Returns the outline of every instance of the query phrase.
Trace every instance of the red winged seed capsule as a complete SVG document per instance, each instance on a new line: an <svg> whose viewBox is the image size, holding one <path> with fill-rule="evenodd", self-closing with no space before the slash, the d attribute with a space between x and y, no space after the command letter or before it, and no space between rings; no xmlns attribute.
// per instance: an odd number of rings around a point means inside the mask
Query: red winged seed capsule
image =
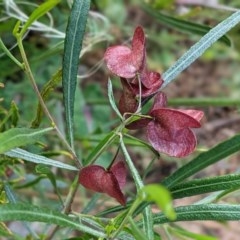
<svg viewBox="0 0 240 240"><path fill-rule="evenodd" d="M122 192L121 189L126 183L126 170L125 165L123 161L120 161L116 163L108 170L104 169L102 166L96 165L92 165L82 168L79 173L79 183L84 186L84 187L92 190L96 192L105 193L114 198L122 205L125 205L126 203L125 197Z"/></svg>
<svg viewBox="0 0 240 240"><path fill-rule="evenodd" d="M190 128L197 128L201 127L200 121L204 115L202 111L194 110L177 110L164 107L167 105L167 98L165 94L160 91L155 97L152 109L150 111L149 115L153 117L154 120L150 122L147 126L147 137L149 141L154 148L159 151L175 157L183 157L188 155L193 152L196 146L196 138L194 134Z"/></svg>
<svg viewBox="0 0 240 240"><path fill-rule="evenodd" d="M106 51L104 57L107 66L110 71L114 74L120 77L129 84L128 88L129 87L135 96L139 95L139 81L140 79L142 89L141 96L144 97L151 95L159 89L163 83L163 81L160 74L156 72L150 71L147 69L146 58L146 46L145 35L142 27L138 26L135 30L132 41L132 46L131 48L121 45L109 47ZM128 100L126 96L124 96L124 101L122 96L121 102L125 102Z"/></svg>
<svg viewBox="0 0 240 240"><path fill-rule="evenodd" d="M129 47L119 45L110 47L106 50L104 57L107 66L110 71L120 77L127 78L131 78L135 77L136 73L141 69L143 64L144 64L145 52L145 36L142 28L141 27L137 27L134 33L134 34L132 42L132 46L131 50Z"/></svg>
<svg viewBox="0 0 240 240"><path fill-rule="evenodd" d="M151 116L154 117L154 121L151 121L147 126L147 137L152 146L158 151L165 153L171 156L178 157L183 157L188 155L193 152L196 146L196 139L194 134L190 128L196 128L200 127L200 123L192 117L177 110L169 109L158 109L151 112Z"/></svg>
<svg viewBox="0 0 240 240"><path fill-rule="evenodd" d="M167 98L165 94L160 91L155 97L154 102L152 108L148 114L153 118L151 119L143 118L132 123L128 127L131 129L136 129L141 128L145 126L147 129L147 136L148 140L154 148L158 151L174 157L183 157L188 155L192 153L196 146L196 137L190 128L197 128L201 127L200 121L204 114L202 111L194 110L181 110L171 109L166 107L167 103Z"/></svg>

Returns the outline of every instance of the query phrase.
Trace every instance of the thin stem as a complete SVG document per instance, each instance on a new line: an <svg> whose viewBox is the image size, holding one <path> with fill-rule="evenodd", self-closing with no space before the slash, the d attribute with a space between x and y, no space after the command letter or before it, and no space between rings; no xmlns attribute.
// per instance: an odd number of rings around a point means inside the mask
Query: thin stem
<svg viewBox="0 0 240 240"><path fill-rule="evenodd" d="M118 146L117 150L109 166L108 166L107 170L110 170L118 155L119 154L120 146Z"/></svg>
<svg viewBox="0 0 240 240"><path fill-rule="evenodd" d="M139 89L139 98L138 102L139 100L138 106L136 112L136 113L140 113L141 112L142 104L142 86L140 76L141 75L137 74L138 83Z"/></svg>
<svg viewBox="0 0 240 240"><path fill-rule="evenodd" d="M122 134L119 134L120 138L120 145L124 155L129 168L130 169L136 185L138 193L144 186L144 185L136 168L133 163L129 154L125 146L122 136Z"/></svg>
<svg viewBox="0 0 240 240"><path fill-rule="evenodd" d="M38 88L31 70L22 42L22 39L17 35L16 34L18 46L24 63L24 70L31 83L32 86L36 94L44 112L48 118L52 126L56 131L59 137L63 142L67 148L71 153L75 161L78 168L82 167L81 166L80 160L77 157L74 151L68 143L59 129L55 123L55 122L48 109L44 101Z"/></svg>
<svg viewBox="0 0 240 240"><path fill-rule="evenodd" d="M144 185L136 168L133 163L129 154L125 146L124 142L122 138L122 134L119 134L120 138L120 145L122 149L124 156L129 168L130 169L135 182L137 188L137 192L139 192L144 186ZM147 206L143 211L144 225L145 231L147 235L149 240L151 240L154 238L153 233L153 223L152 212L150 206Z"/></svg>
<svg viewBox="0 0 240 240"><path fill-rule="evenodd" d="M13 61L22 69L24 69L24 64L20 63L12 54L8 49L3 42L1 38L0 39L0 48L2 48L2 49L9 58Z"/></svg>
<svg viewBox="0 0 240 240"><path fill-rule="evenodd" d="M75 178L71 186L70 190L66 199L64 208L62 212L65 214L66 214L70 213L71 209L71 206L75 195L77 191L79 185L78 182L78 173L75 177Z"/></svg>

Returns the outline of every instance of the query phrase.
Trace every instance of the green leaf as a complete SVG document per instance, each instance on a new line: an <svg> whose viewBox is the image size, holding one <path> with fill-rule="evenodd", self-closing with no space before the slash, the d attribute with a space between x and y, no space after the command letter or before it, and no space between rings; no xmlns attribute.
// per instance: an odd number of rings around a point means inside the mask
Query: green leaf
<svg viewBox="0 0 240 240"><path fill-rule="evenodd" d="M163 73L162 77L164 80L164 82L161 88L165 87L168 84L177 76L191 64L197 59L214 43L237 24L240 22L240 11L236 12L213 28L205 35L194 45L186 52L184 54L181 58L176 61L174 65L170 67L167 71Z"/></svg>
<svg viewBox="0 0 240 240"><path fill-rule="evenodd" d="M189 33L196 34L202 36L210 31L212 28L206 25L196 23L188 21L182 19L169 16L162 13L152 8L150 8L145 5L144 4L144 9L157 20L163 23L180 31L188 32ZM231 46L231 42L229 38L227 36L223 36L218 39L218 40L224 43L229 46Z"/></svg>
<svg viewBox="0 0 240 240"><path fill-rule="evenodd" d="M158 184L150 184L145 186L144 186L142 190L146 195L146 199L144 200L150 201L148 202L154 201L163 212L169 219L174 220L176 216L173 207L172 202L172 198L170 192L164 187Z"/></svg>
<svg viewBox="0 0 240 240"><path fill-rule="evenodd" d="M61 1L59 0L48 0L42 4L36 9L35 9L29 17L25 24L23 26L19 34L20 34L21 38L23 36L31 24L38 19L44 15L49 11L56 5Z"/></svg>
<svg viewBox="0 0 240 240"><path fill-rule="evenodd" d="M0 134L0 153L3 153L9 150L17 147L35 143L35 142L40 140L40 138L48 132L54 129L53 128L37 129L37 130L26 128L13 128L1 133Z"/></svg>
<svg viewBox="0 0 240 240"><path fill-rule="evenodd" d="M6 195L8 199L9 203L16 204L17 204L18 200L16 195L12 188L11 187L7 182L4 182L4 189L6 193ZM36 236L36 234L32 228L30 228L29 224L24 221L23 222L24 227L30 232L28 233L30 233L34 236Z"/></svg>
<svg viewBox="0 0 240 240"><path fill-rule="evenodd" d="M162 184L168 188L171 188L185 179L189 177L207 167L223 159L224 158L229 156L235 153L240 150L240 135L237 135L217 145L206 152L199 154L198 156L188 163L184 165L162 181Z"/></svg>
<svg viewBox="0 0 240 240"><path fill-rule="evenodd" d="M220 204L205 204L199 205L201 204L197 205L193 205L177 207L175 209L176 214L176 218L173 222L182 221L194 221L201 220L205 221L209 220L220 221L239 221L240 219L240 205ZM154 224L161 224L166 223L171 221L162 213L158 213L160 214L153 214ZM142 221L141 224L142 226Z"/></svg>
<svg viewBox="0 0 240 240"><path fill-rule="evenodd" d="M169 229L171 233L175 233L174 232L178 234L178 235L182 235L183 236L188 237L195 240L217 240L217 238L210 236L203 235L201 234L197 234L178 227L168 227L168 229Z"/></svg>
<svg viewBox="0 0 240 240"><path fill-rule="evenodd" d="M64 227L68 227L72 229L78 230L82 232L88 233L94 236L99 237L105 238L106 236L102 229L96 231L93 227L86 225L82 222L78 222L75 220L65 215L53 210L45 208L32 205L28 203L29 204L4 204L0 205L0 221L19 221L38 222L42 222L50 224L56 224L56 225Z"/></svg>
<svg viewBox="0 0 240 240"><path fill-rule="evenodd" d="M154 240L153 223L153 216L151 208L151 206L146 206L143 211L143 215L144 223L145 223L144 225L144 229L146 233L146 235L148 239L149 240Z"/></svg>
<svg viewBox="0 0 240 240"><path fill-rule="evenodd" d="M117 136L114 131L112 131L103 138L93 150L84 162L84 165L88 165L93 163L101 154L106 148L108 146L115 140Z"/></svg>
<svg viewBox="0 0 240 240"><path fill-rule="evenodd" d="M110 214L115 213L126 210L127 209L132 206L133 201L128 201L130 202L127 202L126 206L118 205L120 206L109 207L109 208L98 213L97 216L106 216Z"/></svg>
<svg viewBox="0 0 240 240"><path fill-rule="evenodd" d="M62 79L62 69L61 69L57 71L48 82L44 85L42 90L41 93L42 98L45 102L47 100L50 94L56 87L61 81ZM32 128L36 128L40 125L43 113L43 111L42 107L40 103L38 103L37 112L35 119L32 122L31 126Z"/></svg>
<svg viewBox="0 0 240 240"><path fill-rule="evenodd" d="M110 79L108 79L108 98L111 105L111 106L115 112L119 117L121 120L122 118L122 116L117 107L115 101L113 93L112 83Z"/></svg>
<svg viewBox="0 0 240 240"><path fill-rule="evenodd" d="M213 193L209 195L204 198L200 199L199 201L195 202L195 204L207 204L217 202L219 201L227 195L229 195L234 192L237 191L239 191L239 185L238 187L232 188L229 189L216 192Z"/></svg>
<svg viewBox="0 0 240 240"><path fill-rule="evenodd" d="M192 196L205 193L223 190L233 189L240 188L240 174L229 174L231 175L227 175L221 176L194 180L183 183L178 184L171 188L170 188L173 198L175 199Z"/></svg>
<svg viewBox="0 0 240 240"><path fill-rule="evenodd" d="M67 169L70 170L77 171L79 170L75 167L58 161L50 159L46 157L40 155L34 154L19 148L16 148L4 153L4 155L6 155L10 157L13 157L23 159L23 160L38 164L42 164L52 166L59 168Z"/></svg>
<svg viewBox="0 0 240 240"><path fill-rule="evenodd" d="M90 6L90 0L74 0L73 4L67 27L65 41L64 45L63 68L63 95L65 110L65 115L67 128L67 132L70 144L73 148L73 126L74 108L75 94L77 79L79 59L83 39L89 10Z"/></svg>
<svg viewBox="0 0 240 240"><path fill-rule="evenodd" d="M88 117L86 114L86 112L87 104L86 104L83 92L82 86L81 85L76 89L75 94L75 102L79 103L77 104L75 104L74 109L74 136L77 138L81 138L84 136L90 136L90 134L89 134L91 130L88 124ZM78 153L80 150L81 149L78 149Z"/></svg>

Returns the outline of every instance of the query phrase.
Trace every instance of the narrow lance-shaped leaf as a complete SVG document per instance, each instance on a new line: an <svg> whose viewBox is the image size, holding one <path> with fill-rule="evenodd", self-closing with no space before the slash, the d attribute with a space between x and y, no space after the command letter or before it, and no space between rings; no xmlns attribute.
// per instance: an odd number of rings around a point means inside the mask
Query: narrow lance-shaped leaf
<svg viewBox="0 0 240 240"><path fill-rule="evenodd" d="M57 226L67 227L78 230L82 232L88 233L94 236L101 238L105 238L106 236L104 232L103 231L93 229L91 226L88 226L83 223L79 223L71 218L67 216L56 211L54 211L50 209L39 207L29 204L4 204L0 205L0 221L20 221L37 222L41 222L59 225Z"/></svg>
<svg viewBox="0 0 240 240"><path fill-rule="evenodd" d="M173 222L182 221L194 221L201 220L205 221L209 220L220 221L239 221L240 219L240 205L220 204L200 204L198 205L193 205L177 207L175 209L176 214L176 218ZM154 220L154 224L161 224L166 223L171 221L163 214L161 213L158 214L154 214L153 218Z"/></svg>
<svg viewBox="0 0 240 240"><path fill-rule="evenodd" d="M215 177L201 179L197 179L183 183L178 184L171 188L170 189L171 192L174 199L182 198L185 197L192 196L205 193L217 191L224 190L239 188L240 188L240 174L229 174L231 175L227 175Z"/></svg>
<svg viewBox="0 0 240 240"><path fill-rule="evenodd" d="M54 128L37 129L38 130L26 128L13 128L1 133L0 134L0 153L3 153L17 147L24 146L30 144L32 144L39 140L40 140L41 137L50 131Z"/></svg>
<svg viewBox="0 0 240 240"><path fill-rule="evenodd" d="M179 59L177 60L175 64L168 69L165 73L163 73L162 77L164 80L164 82L161 88L165 87L168 84L178 75L197 59L214 43L237 24L240 22L240 11L238 11L234 13L229 17L220 23L215 27L212 29L205 35L194 45Z"/></svg>
<svg viewBox="0 0 240 240"><path fill-rule="evenodd" d="M74 107L74 120L73 118L74 126L74 132L76 137L90 136L89 132L90 134L91 129L89 125L88 118L87 110L88 108L86 102L85 97L83 94L83 86L78 86L78 88L76 88L75 95L75 102L79 103L77 104L75 104Z"/></svg>
<svg viewBox="0 0 240 240"><path fill-rule="evenodd" d="M11 157L19 158L23 160L38 164L42 164L56 167L70 170L77 171L79 170L75 167L65 163L63 163L59 161L53 160L43 156L37 154L31 153L25 150L18 148L16 148L4 153L4 155Z"/></svg>
<svg viewBox="0 0 240 240"><path fill-rule="evenodd" d="M201 24L188 21L178 18L166 15L152 8L146 6L146 4L143 5L144 10L154 17L157 20L165 24L178 30L203 36L205 34L212 29L211 28L211 27ZM223 36L219 38L219 40L229 46L231 46L231 42L229 38L227 36Z"/></svg>
<svg viewBox="0 0 240 240"><path fill-rule="evenodd" d="M98 216L105 216L109 214L114 213L125 210L126 208L125 206L124 206L118 205L120 206L116 206L112 207L100 212L99 214L98 212ZM134 201L129 201L126 205L128 209L133 202Z"/></svg>
<svg viewBox="0 0 240 240"><path fill-rule="evenodd" d="M18 203L18 199L15 193L11 187L7 182L4 182L4 189L9 202L10 203L16 204ZM23 224L24 226L28 231L30 233L34 236L36 236L36 234L32 228L31 229L28 223L24 221Z"/></svg>
<svg viewBox="0 0 240 240"><path fill-rule="evenodd" d="M235 153L240 150L240 135L237 135L225 141L212 148L206 152L199 154L198 156L188 163L184 165L168 177L162 181L162 184L166 186L167 188L171 188L185 179L189 177L203 169L223 159L224 158L229 156Z"/></svg>
<svg viewBox="0 0 240 240"><path fill-rule="evenodd" d="M183 237L184 240L186 236L188 238L186 239L202 240L219 240L215 237L209 236L207 235L197 234L186 230L177 226L171 227L168 226L168 229L170 233L176 233L176 235L184 236Z"/></svg>
<svg viewBox="0 0 240 240"><path fill-rule="evenodd" d="M63 68L63 96L65 109L67 132L70 144L73 148L73 126L74 106L75 94L77 79L78 68L80 52L82 47L82 43L83 39L89 10L90 6L90 0L74 0L70 16L66 32L66 36L64 45Z"/></svg>

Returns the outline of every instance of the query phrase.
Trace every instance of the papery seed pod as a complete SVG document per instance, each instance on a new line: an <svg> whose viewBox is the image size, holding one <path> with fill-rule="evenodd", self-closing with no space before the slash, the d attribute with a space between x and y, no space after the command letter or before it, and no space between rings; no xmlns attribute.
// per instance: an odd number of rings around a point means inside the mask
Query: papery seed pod
<svg viewBox="0 0 240 240"><path fill-rule="evenodd" d="M114 198L122 205L125 205L126 203L125 197L120 189L125 185L126 181L126 169L124 163L121 161L115 164L108 170L104 169L102 166L96 165L92 165L82 168L79 173L79 183L85 187L94 191L102 193L105 193Z"/></svg>

